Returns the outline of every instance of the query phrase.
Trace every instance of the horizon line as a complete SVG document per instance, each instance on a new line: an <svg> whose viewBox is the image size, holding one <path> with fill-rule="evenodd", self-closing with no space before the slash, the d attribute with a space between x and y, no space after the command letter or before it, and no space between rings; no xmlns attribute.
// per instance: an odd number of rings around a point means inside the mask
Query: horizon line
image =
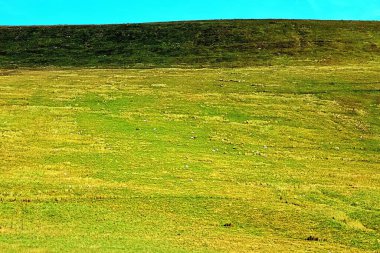
<svg viewBox="0 0 380 253"><path fill-rule="evenodd" d="M73 23L43 24L35 24L31 25L25 24L10 25L6 25L0 24L0 27L48 27L71 26L96 26L119 25L134 25L155 24L164 24L177 23L196 22L229 21L288 21L315 21L338 22L380 22L380 20L370 19L366 20L356 19L310 19L296 18L292 19L286 18L262 18L258 19L254 18L239 18L235 19L205 19L183 20L155 21L139 22L117 23Z"/></svg>

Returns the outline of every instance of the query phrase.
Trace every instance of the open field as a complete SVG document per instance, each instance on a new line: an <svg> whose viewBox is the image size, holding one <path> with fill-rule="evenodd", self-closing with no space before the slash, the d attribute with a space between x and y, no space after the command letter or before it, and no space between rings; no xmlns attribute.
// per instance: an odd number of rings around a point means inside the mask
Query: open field
<svg viewBox="0 0 380 253"><path fill-rule="evenodd" d="M94 251L196 252L251 251L272 252L276 250L296 252L372 252L380 249L380 64L308 67L282 66L228 69L160 69L145 70L69 69L0 70L0 251L18 252L28 250L39 252Z"/></svg>

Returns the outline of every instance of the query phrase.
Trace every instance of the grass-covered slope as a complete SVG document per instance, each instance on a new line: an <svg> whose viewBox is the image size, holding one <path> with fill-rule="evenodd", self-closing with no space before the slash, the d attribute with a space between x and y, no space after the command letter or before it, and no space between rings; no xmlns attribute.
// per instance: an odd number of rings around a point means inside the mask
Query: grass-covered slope
<svg viewBox="0 0 380 253"><path fill-rule="evenodd" d="M225 21L164 23L137 25L36 27L0 27L0 252L296 252L378 252L380 248L380 68L379 62L380 22L292 21ZM123 69L129 67L167 67L171 66L196 67L206 66L215 68L179 68ZM92 69L87 67L102 67L115 69ZM232 66L245 66L241 68L224 68Z"/></svg>
<svg viewBox="0 0 380 253"><path fill-rule="evenodd" d="M33 67L53 65L57 66L116 67L128 67L209 66L240 66L284 63L289 64L330 64L346 62L364 62L379 59L380 49L380 22L324 21L255 20L236 20L232 21L211 21L118 25L88 26L19 27L0 27L0 67Z"/></svg>
<svg viewBox="0 0 380 253"><path fill-rule="evenodd" d="M279 252L378 252L380 248L380 99L379 92L380 66L366 65L307 67L302 66L217 69L88 70L9 70L0 72L0 252Z"/></svg>

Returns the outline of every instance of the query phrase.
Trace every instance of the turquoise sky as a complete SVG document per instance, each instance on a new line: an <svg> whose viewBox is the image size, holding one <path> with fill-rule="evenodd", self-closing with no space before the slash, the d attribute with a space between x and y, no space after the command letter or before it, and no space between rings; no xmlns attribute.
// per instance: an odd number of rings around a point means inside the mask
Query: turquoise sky
<svg viewBox="0 0 380 253"><path fill-rule="evenodd" d="M99 24L148 22L165 21L220 19L234 19L239 18L244 19L261 18L303 19L368 20L380 20L380 0L159 0L155 1L151 0L0 0L0 25L37 25L60 24Z"/></svg>

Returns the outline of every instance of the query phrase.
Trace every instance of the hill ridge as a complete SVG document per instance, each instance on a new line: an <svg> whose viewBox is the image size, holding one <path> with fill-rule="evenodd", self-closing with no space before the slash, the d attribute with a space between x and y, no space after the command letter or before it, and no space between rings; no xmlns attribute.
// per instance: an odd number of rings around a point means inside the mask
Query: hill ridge
<svg viewBox="0 0 380 253"><path fill-rule="evenodd" d="M0 67L4 68L19 67L35 67L54 66L77 67L121 67L125 68L176 67L231 67L282 64L336 64L350 62L354 63L379 60L380 51L380 22L374 21L331 21L309 20L286 20L266 19L264 20L228 20L161 22L133 24L95 25L20 26L14 26L0 27Z"/></svg>

